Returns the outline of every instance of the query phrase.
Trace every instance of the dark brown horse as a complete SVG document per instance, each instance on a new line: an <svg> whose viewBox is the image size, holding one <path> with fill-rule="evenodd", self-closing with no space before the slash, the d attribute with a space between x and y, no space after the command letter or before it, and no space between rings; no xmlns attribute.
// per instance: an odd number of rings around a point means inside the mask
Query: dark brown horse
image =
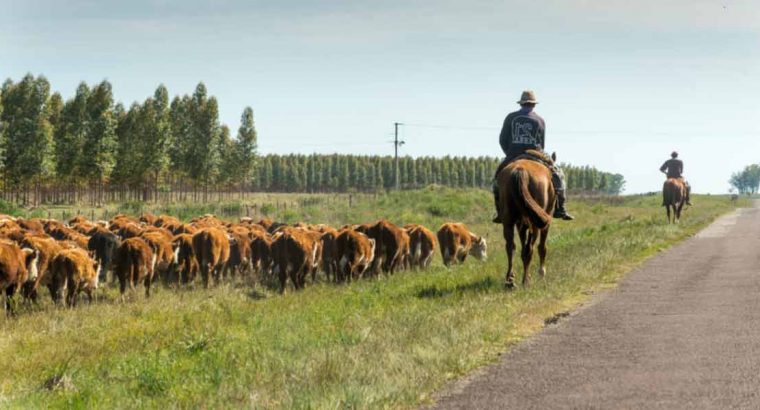
<svg viewBox="0 0 760 410"><path fill-rule="evenodd" d="M683 181L679 178L668 178L663 185L663 204L666 208L668 221L670 223L678 223L680 219L682 210L686 201L686 189ZM671 217L671 209L672 211L672 220Z"/></svg>
<svg viewBox="0 0 760 410"><path fill-rule="evenodd" d="M546 243L555 203L555 194L551 180L551 173L546 166L536 161L521 159L513 162L499 172L498 177L501 216L508 260L508 267L505 284L506 288L514 288L513 253L515 249L514 238L514 232L516 227L520 241L524 272L523 279L523 287L529 285L530 279L529 269L533 254L533 249L537 240L540 263L539 274L542 278L546 273L545 260L547 251Z"/></svg>

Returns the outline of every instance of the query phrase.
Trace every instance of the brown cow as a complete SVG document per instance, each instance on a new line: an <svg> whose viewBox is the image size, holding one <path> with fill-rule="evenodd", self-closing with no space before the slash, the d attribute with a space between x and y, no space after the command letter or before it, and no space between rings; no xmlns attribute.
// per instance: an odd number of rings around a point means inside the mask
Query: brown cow
<svg viewBox="0 0 760 410"><path fill-rule="evenodd" d="M93 292L98 288L98 276L99 266L98 262L91 258L85 250L76 248L74 249L64 249L57 253L50 263L51 289L51 293L55 302L60 301L62 291L66 289L66 305L73 308L76 304L78 295L83 290L86 294L90 303L93 301Z"/></svg>
<svg viewBox="0 0 760 410"><path fill-rule="evenodd" d="M337 281L338 263L340 258L338 254L338 250L336 241L339 234L337 230L325 225L318 225L317 228L322 234L320 239L322 244L322 268L328 280Z"/></svg>
<svg viewBox="0 0 760 410"><path fill-rule="evenodd" d="M487 259L487 244L485 238L475 235L462 223L444 223L437 233L439 243L444 263L447 267L456 262L463 263L468 255L472 255L481 260Z"/></svg>
<svg viewBox="0 0 760 410"><path fill-rule="evenodd" d="M280 291L284 293L287 279L289 276L296 291L305 287L305 276L314 268L320 243L302 229L290 228L281 230L274 238L272 245L272 253L275 266L274 269L279 278L281 287Z"/></svg>
<svg viewBox="0 0 760 410"><path fill-rule="evenodd" d="M150 287L153 280L153 276L156 259L155 253L144 239L136 237L124 240L115 252L113 264L114 272L119 279L120 285L120 292L123 299L127 284L133 289L143 279L146 292L146 297L150 297Z"/></svg>
<svg viewBox="0 0 760 410"><path fill-rule="evenodd" d="M194 280L198 270L197 262L194 256L192 240L192 234L183 233L175 236L172 242L172 244L174 251L174 264L177 268L177 279L178 283L183 284L191 283Z"/></svg>
<svg viewBox="0 0 760 410"><path fill-rule="evenodd" d="M154 275L154 279L156 274L167 284L171 282L174 269L174 250L172 244L173 237L169 236L167 237L164 233L156 231L146 231L139 236L148 244L155 254Z"/></svg>
<svg viewBox="0 0 760 410"><path fill-rule="evenodd" d="M229 258L230 252L230 239L227 233L221 229L213 227L208 227L201 230L194 234L192 239L194 255L198 264L205 288L209 286L209 276L213 274L214 280L218 281L221 272Z"/></svg>
<svg viewBox="0 0 760 410"><path fill-rule="evenodd" d="M230 247L230 256L223 270L223 278L229 274L232 279L240 274L241 277L251 270L251 241L250 230L245 227L239 226L234 226L229 229L229 234L234 240Z"/></svg>
<svg viewBox="0 0 760 410"><path fill-rule="evenodd" d="M272 243L272 239L266 231L251 230L250 234L251 242L251 255L250 257L252 268L259 273L264 275L268 275L272 266L272 251L271 247Z"/></svg>
<svg viewBox="0 0 760 410"><path fill-rule="evenodd" d="M409 224L404 227L409 234L410 238L410 265L415 267L426 268L430 266L435 250L438 245L438 242L434 233L422 225L416 224Z"/></svg>
<svg viewBox="0 0 760 410"><path fill-rule="evenodd" d="M54 239L46 236L36 235L27 235L21 243L21 247L33 249L38 252L38 257L30 263L29 269L30 273L30 279L24 284L23 293L24 297L36 301L37 299L37 293L40 285L45 285L49 290L51 296L55 302L55 290L52 286L51 276L48 271L50 263L55 256L63 249L59 243ZM35 275L37 279L32 279Z"/></svg>
<svg viewBox="0 0 760 410"><path fill-rule="evenodd" d="M399 268L403 267L405 258L409 251L409 243L408 236L403 229L386 220L381 220L373 224L366 224L358 226L356 230L365 234L375 240L375 257L373 265L373 272L375 275L380 267L384 272L392 274Z"/></svg>
<svg viewBox="0 0 760 410"><path fill-rule="evenodd" d="M336 251L338 259L338 265L336 279L339 282L357 280L372 265L376 252L376 243L374 239L369 237L365 234L349 228L339 231L335 241Z"/></svg>
<svg viewBox="0 0 760 410"><path fill-rule="evenodd" d="M37 278L30 278L29 275L28 267L37 256L37 252L32 249L19 247L15 242L4 240L0 240L0 291L4 290L6 295L6 315L13 315L13 306L12 302L15 292L20 289L26 280L34 280Z"/></svg>

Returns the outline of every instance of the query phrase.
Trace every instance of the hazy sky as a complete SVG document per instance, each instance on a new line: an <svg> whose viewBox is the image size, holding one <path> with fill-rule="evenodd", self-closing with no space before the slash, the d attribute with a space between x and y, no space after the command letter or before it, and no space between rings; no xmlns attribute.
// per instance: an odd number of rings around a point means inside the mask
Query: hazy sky
<svg viewBox="0 0 760 410"><path fill-rule="evenodd" d="M247 104L254 108L261 152L392 154L392 122L449 127L402 126L403 155L500 155L498 129L524 88L535 89L541 102L537 110L547 120L547 150L557 151L562 161L625 174L628 193L660 190L663 176L656 170L675 148L686 162L685 172L697 192L725 193L730 173L760 159L760 0L699 0L363 1L106 1L0 0L0 77L21 78L25 73L44 74L67 99L81 80L93 83L108 78L118 99L126 104L147 98L161 82L174 94L190 93L201 79L220 102L221 120L236 131L241 111Z"/></svg>

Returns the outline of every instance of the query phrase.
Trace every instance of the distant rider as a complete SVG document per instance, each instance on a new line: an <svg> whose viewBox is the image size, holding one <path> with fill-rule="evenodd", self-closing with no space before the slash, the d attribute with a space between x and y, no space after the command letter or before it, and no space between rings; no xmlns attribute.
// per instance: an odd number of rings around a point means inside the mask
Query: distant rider
<svg viewBox="0 0 760 410"><path fill-rule="evenodd" d="M661 166L660 171L666 174L667 178L674 178L678 179L682 181L685 187L686 191L686 204L691 205L690 200L690 192L691 188L689 184L683 176L683 164L682 160L678 159L678 154L675 150L671 154L671 159L668 160Z"/></svg>
<svg viewBox="0 0 760 410"><path fill-rule="evenodd" d="M497 173L515 159L525 154L527 150L535 150L543 153L545 142L545 121L534 111L537 101L533 91L524 91L518 104L520 104L521 109L508 115L505 120L500 134L499 143L506 157L499 166ZM556 164L552 165L547 161L543 161L552 172L552 181L556 194L557 200L553 217L568 220L574 219L565 209L566 198L561 169ZM501 214L499 210L499 199L498 184L494 180L493 190L497 211L497 215L493 222L501 223Z"/></svg>

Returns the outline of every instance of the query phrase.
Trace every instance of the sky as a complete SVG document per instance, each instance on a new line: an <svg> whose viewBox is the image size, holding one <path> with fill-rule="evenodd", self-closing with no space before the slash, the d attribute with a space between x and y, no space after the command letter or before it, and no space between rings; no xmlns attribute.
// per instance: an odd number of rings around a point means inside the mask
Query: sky
<svg viewBox="0 0 760 410"><path fill-rule="evenodd" d="M501 156L497 136L505 116L519 107L515 103L524 89L534 89L540 102L536 110L547 121L546 150L556 151L560 161L623 174L627 180L626 193L658 191L664 178L657 168L677 149L695 193L727 193L730 174L760 160L760 0L501 0L272 1L66 0L0 0L0 78L19 79L28 72L46 75L54 89L71 98L79 82L96 83L106 79L113 84L115 98L127 105L147 98L163 82L172 94L190 94L200 80L219 101L221 121L236 131L244 106L253 107L261 153L314 153L393 154L393 122L401 122L402 156Z"/></svg>

